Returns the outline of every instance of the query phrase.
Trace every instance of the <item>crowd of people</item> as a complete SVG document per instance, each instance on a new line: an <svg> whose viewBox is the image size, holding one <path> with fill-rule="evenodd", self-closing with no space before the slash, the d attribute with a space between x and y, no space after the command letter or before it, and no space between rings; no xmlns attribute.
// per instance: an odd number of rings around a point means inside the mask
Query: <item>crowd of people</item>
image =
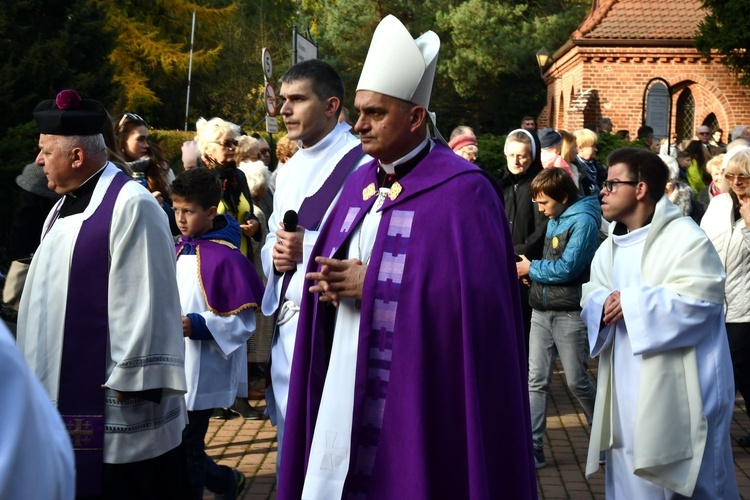
<svg viewBox="0 0 750 500"><path fill-rule="evenodd" d="M444 142L429 108L440 40L431 30L415 40L397 18L387 15L375 30L353 99L359 115L353 128L348 122L341 76L330 64L314 59L293 65L281 76L280 110L287 132L275 150L280 162L272 172L269 143L221 117L197 120L195 140L182 145L184 171L175 177L142 117L129 112L110 117L100 103L68 89L35 107L40 153L17 180L28 194L15 248L19 258L33 255L18 306L17 351L4 327L0 328L1 393L19 402L15 412L0 412L3 432L0 490L12 498L203 498L205 488L221 499L236 499L247 483L243 473L214 462L203 449L210 418L265 418L247 400L264 398L278 437L277 472L279 499L385 498L537 498L536 469L545 467L544 438L551 375L557 356L591 431L586 474L606 466L606 493L609 498L738 498L729 431L736 390L750 398L750 139L747 127L737 127L726 145L721 132L702 125L687 145L656 141L649 126L637 130L638 147L615 149L602 164L597 158L597 140L614 129L611 119L602 119L599 131L539 129L529 115L505 139L506 170L496 180L476 165L479 149L473 129L461 125ZM590 375L588 361L599 356L597 380Z"/></svg>

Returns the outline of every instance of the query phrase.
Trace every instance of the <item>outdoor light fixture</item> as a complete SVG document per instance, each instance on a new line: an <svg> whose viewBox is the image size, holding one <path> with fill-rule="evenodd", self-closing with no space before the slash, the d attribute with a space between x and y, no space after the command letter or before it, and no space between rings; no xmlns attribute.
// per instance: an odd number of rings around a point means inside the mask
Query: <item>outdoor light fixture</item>
<svg viewBox="0 0 750 500"><path fill-rule="evenodd" d="M546 66L550 58L550 55L546 48L542 47L536 54L536 58L540 69L540 74L544 75L543 74L544 69Z"/></svg>

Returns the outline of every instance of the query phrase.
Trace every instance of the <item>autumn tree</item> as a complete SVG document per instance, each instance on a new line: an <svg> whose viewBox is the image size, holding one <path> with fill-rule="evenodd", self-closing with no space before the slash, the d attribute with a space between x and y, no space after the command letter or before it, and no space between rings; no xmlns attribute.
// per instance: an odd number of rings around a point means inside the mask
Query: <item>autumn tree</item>
<svg viewBox="0 0 750 500"><path fill-rule="evenodd" d="M188 71L192 14L196 11L200 24L193 55L193 67L196 72L210 71L217 62L222 46L217 43L215 33L225 17L234 15L237 7L233 4L216 8L197 4L184 0L162 0L157 2L109 0L99 0L108 7L107 25L115 32L115 49L108 55L115 72L113 82L122 90L116 106L118 110L136 111L149 116L153 124L175 127L179 122L174 115L161 109L168 98L171 105L177 102L175 88L182 87L184 91Z"/></svg>
<svg viewBox="0 0 750 500"><path fill-rule="evenodd" d="M261 64L262 47L268 48L273 58L275 81L288 68L291 57L291 36L297 8L292 0L243 0L238 3L236 14L225 20L218 32L222 50L213 71L201 74L194 78L194 113L206 116L219 116L242 125L249 131L265 116L263 100L265 79Z"/></svg>

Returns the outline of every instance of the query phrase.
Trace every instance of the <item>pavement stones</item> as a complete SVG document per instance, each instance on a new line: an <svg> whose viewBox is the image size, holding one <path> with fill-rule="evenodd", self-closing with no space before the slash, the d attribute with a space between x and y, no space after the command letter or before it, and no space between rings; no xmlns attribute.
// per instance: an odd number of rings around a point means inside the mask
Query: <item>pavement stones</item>
<svg viewBox="0 0 750 500"><path fill-rule="evenodd" d="M587 481L584 474L589 434L589 430L584 416L565 384L561 366L558 361L553 376L545 442L546 467L537 471L537 478L539 498L544 500L569 499L604 499L604 469L602 468ZM206 452L220 463L238 469L247 476L247 484L244 491L238 498L242 500L276 500L276 431L269 420L253 421L235 418L225 421L212 419L206 438ZM750 500L750 450L737 445L737 438L750 434L750 420L744 411L740 397L735 407L731 433L735 463L735 471L740 491L741 498ZM254 401L250 403L261 411L265 410L265 401ZM596 374L596 360L590 360L590 369ZM213 495L206 492L205 499L212 499Z"/></svg>

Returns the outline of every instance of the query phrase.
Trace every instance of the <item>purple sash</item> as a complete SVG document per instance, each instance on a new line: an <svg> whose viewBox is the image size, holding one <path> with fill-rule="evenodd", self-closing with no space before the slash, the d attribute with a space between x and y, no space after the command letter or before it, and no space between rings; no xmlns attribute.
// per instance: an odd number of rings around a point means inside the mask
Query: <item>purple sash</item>
<svg viewBox="0 0 750 500"><path fill-rule="evenodd" d="M299 225L307 229L318 230L323 217L347 178L362 155L362 147L361 143L349 151L338 163L321 188L314 194L304 199L298 212ZM286 272L282 281L280 306L284 300L288 286L296 268Z"/></svg>
<svg viewBox="0 0 750 500"><path fill-rule="evenodd" d="M119 171L112 180L100 205L91 216L83 222L74 247L68 287L60 378L58 408L72 441L76 463L76 496L95 496L101 494L103 477L104 409L105 396L101 386L106 380L106 360L108 333L108 284L109 262L109 234L114 204L121 189L130 179Z"/></svg>
<svg viewBox="0 0 750 500"><path fill-rule="evenodd" d="M245 308L252 307L257 309L262 300L264 290L264 286L251 261L237 249L233 249L217 241L197 239L191 242L184 235L176 245L176 252L178 257L184 246L195 246L199 265L199 282L209 310L220 316L227 316L236 314Z"/></svg>

